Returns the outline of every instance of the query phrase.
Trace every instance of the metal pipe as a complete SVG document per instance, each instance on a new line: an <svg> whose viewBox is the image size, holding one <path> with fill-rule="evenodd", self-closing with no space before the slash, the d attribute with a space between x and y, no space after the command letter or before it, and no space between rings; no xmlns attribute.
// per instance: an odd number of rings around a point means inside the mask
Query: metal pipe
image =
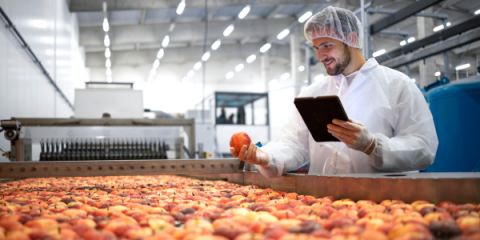
<svg viewBox="0 0 480 240"><path fill-rule="evenodd" d="M365 7L364 0L360 0L361 10L361 18L362 28L364 31L364 35L367 35L367 32L365 32L366 25L365 18ZM364 46L362 46L362 55L365 56L366 56L367 52L366 54L367 51L365 45L366 47L366 42L369 40L365 37L363 38L368 40L364 42Z"/></svg>

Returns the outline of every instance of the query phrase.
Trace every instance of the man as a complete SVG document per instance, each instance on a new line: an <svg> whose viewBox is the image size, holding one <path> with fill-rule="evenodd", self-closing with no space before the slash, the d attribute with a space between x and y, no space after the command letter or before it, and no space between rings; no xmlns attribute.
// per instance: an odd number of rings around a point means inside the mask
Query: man
<svg viewBox="0 0 480 240"><path fill-rule="evenodd" d="M395 70L379 65L374 58L365 60L360 51L363 41L362 25L353 12L342 8L329 7L311 17L305 26L305 35L316 50L318 59L324 64L329 76L311 85L301 92L299 97L334 95L338 95L351 121L333 120L332 124L327 124L328 131L341 142L315 142L301 117L296 109L279 137L274 141L261 148L254 145L244 146L239 153L233 148L229 149L233 156L255 165L264 176L271 177L281 176L284 172L297 169L310 162L309 174L373 173L378 172L398 172L424 169L433 163L438 145L438 141L431 113L422 94L409 77Z"/></svg>

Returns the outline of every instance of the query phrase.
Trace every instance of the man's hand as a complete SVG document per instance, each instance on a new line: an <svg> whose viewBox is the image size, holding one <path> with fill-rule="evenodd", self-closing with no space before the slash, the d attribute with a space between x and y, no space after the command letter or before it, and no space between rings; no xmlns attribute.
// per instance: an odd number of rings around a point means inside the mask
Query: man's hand
<svg viewBox="0 0 480 240"><path fill-rule="evenodd" d="M243 145L239 153L233 147L229 148L232 155L240 160L244 161L248 163L258 165L264 167L268 166L271 163L269 155L262 150L262 149L255 145L256 144L251 143L247 148L247 145Z"/></svg>
<svg viewBox="0 0 480 240"><path fill-rule="evenodd" d="M366 153L367 155L371 153L375 145L375 139L373 135L369 133L367 128L360 122L350 119L349 121L345 121L334 119L333 122L335 124L327 124L328 132L330 133L335 137L346 144L350 148Z"/></svg>

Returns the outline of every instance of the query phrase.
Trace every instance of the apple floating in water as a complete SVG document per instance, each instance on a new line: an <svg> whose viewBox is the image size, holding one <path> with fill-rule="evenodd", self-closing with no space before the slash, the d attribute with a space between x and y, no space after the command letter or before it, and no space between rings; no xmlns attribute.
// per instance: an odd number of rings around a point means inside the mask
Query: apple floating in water
<svg viewBox="0 0 480 240"><path fill-rule="evenodd" d="M251 140L247 133L245 132L239 132L232 135L230 142L230 146L235 148L235 150L239 153L243 145L247 145L248 148L249 144L250 146Z"/></svg>

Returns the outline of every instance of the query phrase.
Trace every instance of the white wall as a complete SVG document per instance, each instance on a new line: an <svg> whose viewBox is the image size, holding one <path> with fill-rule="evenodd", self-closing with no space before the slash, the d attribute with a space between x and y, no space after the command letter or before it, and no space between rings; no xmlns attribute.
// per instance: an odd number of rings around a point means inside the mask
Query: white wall
<svg viewBox="0 0 480 240"><path fill-rule="evenodd" d="M69 12L67 2L63 0L0 0L0 6L8 16L42 63L48 73L56 82L72 104L74 97L74 88L84 86L84 81L88 81L89 76L84 67L84 55L78 44L78 29L76 17ZM53 87L18 42L10 30L5 27L5 23L0 20L0 119L9 119L13 117L71 117L73 112L66 103L55 91ZM0 148L7 150L11 149L9 143L1 134L0 139Z"/></svg>

